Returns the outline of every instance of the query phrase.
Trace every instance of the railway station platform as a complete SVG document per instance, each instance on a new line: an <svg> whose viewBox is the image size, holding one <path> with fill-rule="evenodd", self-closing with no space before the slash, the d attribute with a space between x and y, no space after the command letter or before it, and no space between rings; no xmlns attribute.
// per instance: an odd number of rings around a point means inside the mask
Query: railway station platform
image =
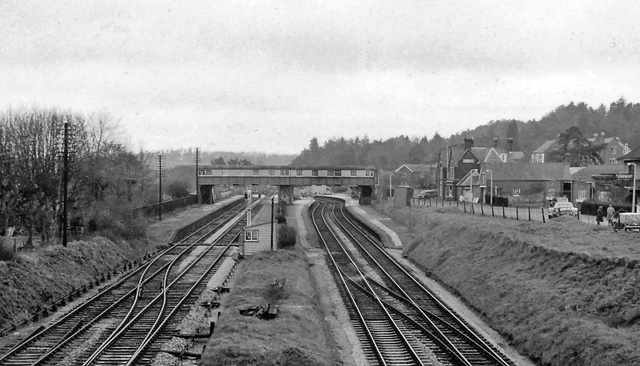
<svg viewBox="0 0 640 366"><path fill-rule="evenodd" d="M213 204L207 204L195 205L184 209L166 213L162 215L162 220L157 220L147 228L147 237L155 243L166 243L171 241L175 232L184 226L197 220L219 209L232 202L245 199L240 195L235 195L218 201Z"/></svg>
<svg viewBox="0 0 640 366"><path fill-rule="evenodd" d="M371 228L379 234L386 248L401 249L410 242L411 238L409 229L405 226L382 214L376 210L371 206L360 206L357 201L347 197L335 196L345 199L347 209L355 216L364 222L369 223Z"/></svg>

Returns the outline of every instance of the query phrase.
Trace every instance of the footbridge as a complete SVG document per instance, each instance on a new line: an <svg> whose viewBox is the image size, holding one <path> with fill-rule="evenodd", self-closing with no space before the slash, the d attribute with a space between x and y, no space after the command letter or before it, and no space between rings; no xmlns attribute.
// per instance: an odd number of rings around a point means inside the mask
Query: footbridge
<svg viewBox="0 0 640 366"><path fill-rule="evenodd" d="M252 165L246 166L224 166L207 166L198 168L198 191L201 197L201 202L212 202L214 194L215 186L224 185L251 186L262 185L279 186L279 199L291 204L293 203L293 187L317 185L358 187L360 193L359 204L370 204L377 178L377 170L373 166L281 166L277 165L259 166Z"/></svg>

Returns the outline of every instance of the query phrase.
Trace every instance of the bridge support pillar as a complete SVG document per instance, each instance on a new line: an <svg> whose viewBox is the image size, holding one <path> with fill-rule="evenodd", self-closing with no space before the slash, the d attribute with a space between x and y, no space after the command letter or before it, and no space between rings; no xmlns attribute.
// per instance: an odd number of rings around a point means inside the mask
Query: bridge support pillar
<svg viewBox="0 0 640 366"><path fill-rule="evenodd" d="M278 194L278 198L280 202L285 202L285 204L293 204L294 194L294 187L292 186L278 186L279 188Z"/></svg>
<svg viewBox="0 0 640 366"><path fill-rule="evenodd" d="M360 195L359 204L363 205L367 205L371 204L373 191L373 187L371 186L359 186L360 190Z"/></svg>

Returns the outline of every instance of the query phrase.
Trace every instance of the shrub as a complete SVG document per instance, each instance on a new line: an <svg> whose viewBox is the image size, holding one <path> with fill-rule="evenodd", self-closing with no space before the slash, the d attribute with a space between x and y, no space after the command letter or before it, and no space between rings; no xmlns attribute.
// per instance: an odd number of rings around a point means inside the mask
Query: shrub
<svg viewBox="0 0 640 366"><path fill-rule="evenodd" d="M296 244L297 238L297 232L295 228L285 225L280 225L278 232L278 248L288 248L292 247Z"/></svg>
<svg viewBox="0 0 640 366"><path fill-rule="evenodd" d="M143 216L134 214L128 206L122 205L120 206L112 204L110 205L103 205L95 208L89 220L89 227L100 233L104 236L110 239L134 239L144 237L147 224Z"/></svg>
<svg viewBox="0 0 640 366"><path fill-rule="evenodd" d="M12 249L9 245L6 245L0 241L0 261L13 261L15 258L15 254Z"/></svg>
<svg viewBox="0 0 640 366"><path fill-rule="evenodd" d="M334 190L335 193L343 193L347 191L348 189L348 187L342 186L337 186L339 187L335 187Z"/></svg>
<svg viewBox="0 0 640 366"><path fill-rule="evenodd" d="M278 224L286 224L286 217L284 215L280 214L279 213L276 217L276 220Z"/></svg>

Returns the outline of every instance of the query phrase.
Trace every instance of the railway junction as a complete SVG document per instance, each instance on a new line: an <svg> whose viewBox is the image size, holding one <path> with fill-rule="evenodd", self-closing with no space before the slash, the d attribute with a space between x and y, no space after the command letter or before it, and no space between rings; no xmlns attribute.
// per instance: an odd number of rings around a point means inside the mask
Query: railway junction
<svg viewBox="0 0 640 366"><path fill-rule="evenodd" d="M566 287L576 277L563 278L577 268L606 266L628 283L637 269L637 258L593 257L598 248L582 247L584 254L575 256L567 247L554 247L554 241L539 243L524 235L521 241L507 241L504 221L495 221L502 229L478 230L474 219L486 226L489 218L464 216L450 208L423 208L423 212L399 210L390 213L394 220L367 206L360 206L343 196L340 201L327 197L294 203L287 215L287 223L298 228L299 245L295 249L257 254L239 261L236 248L245 213L231 213L233 201L247 207L240 197L214 205L202 205L166 219L156 238L172 236L174 243L121 269L108 271L114 277L101 281L101 285L77 291L77 299L57 306L61 310L10 331L2 337L0 365L71 364L130 364L177 365L242 364L377 365L535 365L513 349L510 344L533 356L540 365L588 365L589 354L559 354L562 344L546 344L536 331L556 331L539 317L571 321L592 313L616 310L605 306L605 298L592 299L595 309L586 309L578 300L584 293L575 294ZM533 262L552 266L543 273L553 273L556 262L563 270L553 275L555 289L538 289L528 280L521 281L522 270L508 266L533 266ZM266 289L274 303L276 320L263 320L239 315L239 310L264 302ZM525 310L515 297L539 296L546 292L568 293L565 299L551 293L548 306L539 301ZM634 315L627 310L617 324L634 328ZM256 204L254 218L258 221L269 217L269 210ZM610 292L625 285L602 273ZM581 332L594 339L593 328L564 329L568 333ZM210 223L197 230L192 223L212 214ZM532 230L537 223L516 223L522 234ZM278 301L274 288L284 288L287 294ZM463 227L450 224L451 218L462 221L470 217ZM509 338L503 338L483 322L487 321ZM415 223L429 230L429 238L416 229ZM548 231L565 230L561 220ZM598 228L591 236L598 237L610 234ZM490 268L502 260L504 269ZM561 314L543 313L550 307ZM526 337L517 333L530 328ZM630 233L619 238L632 239ZM502 292L501 298L491 294Z"/></svg>

